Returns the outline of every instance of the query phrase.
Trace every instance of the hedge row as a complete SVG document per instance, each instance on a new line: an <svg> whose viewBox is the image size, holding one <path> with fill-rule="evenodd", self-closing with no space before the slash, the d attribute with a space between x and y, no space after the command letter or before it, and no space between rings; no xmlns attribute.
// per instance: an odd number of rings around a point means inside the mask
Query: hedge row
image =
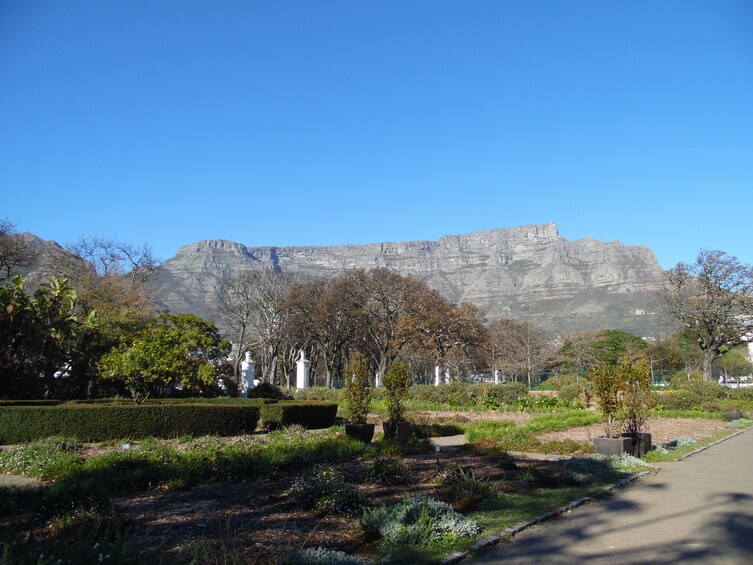
<svg viewBox="0 0 753 565"><path fill-rule="evenodd" d="M76 438L82 441L103 441L112 439L154 437L166 438L187 435L234 435L254 432L259 421L260 411L259 406L247 405L189 404L167 405L107 405L101 404L80 405L70 404L48 407L33 406L0 407L0 444L17 443L58 435Z"/></svg>
<svg viewBox="0 0 753 565"><path fill-rule="evenodd" d="M334 424L338 408L338 404L325 402L305 401L280 401L273 404L265 404L260 407L263 426L268 429L276 429L295 424L301 425L307 428L328 428Z"/></svg>
<svg viewBox="0 0 753 565"><path fill-rule="evenodd" d="M34 400L0 400L0 407L7 406L53 406L61 404L62 401L55 399L49 400L39 399Z"/></svg>

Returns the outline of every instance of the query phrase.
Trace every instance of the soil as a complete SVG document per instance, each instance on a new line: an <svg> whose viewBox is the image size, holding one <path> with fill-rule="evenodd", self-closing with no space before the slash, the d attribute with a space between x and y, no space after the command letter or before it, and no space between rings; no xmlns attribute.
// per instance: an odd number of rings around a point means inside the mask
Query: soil
<svg viewBox="0 0 753 565"><path fill-rule="evenodd" d="M369 554L371 542L364 538L357 517L321 514L301 510L291 497L288 489L302 471L281 473L273 479L229 484L211 484L184 491L167 491L119 499L117 503L118 513L131 527L129 538L145 550L180 554L179 562L195 554L201 544L252 563L267 563L291 550L311 546L337 548L352 554ZM438 470L456 464L478 477L501 482L507 491L522 491L543 484L557 484L560 461L521 456L489 457L460 453L441 453L438 467L436 454L406 457L402 460L418 478L417 483L409 486L384 486L362 483L353 485L370 505L392 504L409 495L421 494L437 496L451 502L459 510L466 510L479 500L469 499L454 500L436 481ZM715 420L654 418L648 424L656 445L666 443L679 437L699 437L724 433L723 423ZM604 434L601 424L539 435L542 440L572 439L579 442L589 442L590 438ZM413 414L415 420L444 422L489 419L490 413L435 413ZM494 417L522 423L531 418L529 413L496 413ZM365 463L352 463L338 467L348 476L358 475L365 467ZM533 483L521 481L522 472L533 473L536 479Z"/></svg>

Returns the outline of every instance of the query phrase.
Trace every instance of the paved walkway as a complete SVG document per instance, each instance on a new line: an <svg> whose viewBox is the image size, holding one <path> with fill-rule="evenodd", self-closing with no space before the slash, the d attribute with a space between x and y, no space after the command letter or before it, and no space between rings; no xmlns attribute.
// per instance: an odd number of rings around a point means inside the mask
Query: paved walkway
<svg viewBox="0 0 753 565"><path fill-rule="evenodd" d="M662 463L660 473L643 478L603 501L584 505L566 515L519 533L512 542L487 551L481 558L465 561L476 564L570 564L584 562L591 564L635 564L694 563L734 565L753 563L753 428L680 462Z"/></svg>

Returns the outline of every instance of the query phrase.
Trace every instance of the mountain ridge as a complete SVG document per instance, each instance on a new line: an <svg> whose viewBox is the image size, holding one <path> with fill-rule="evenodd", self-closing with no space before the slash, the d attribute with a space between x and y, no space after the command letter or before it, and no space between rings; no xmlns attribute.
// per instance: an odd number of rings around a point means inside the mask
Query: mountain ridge
<svg viewBox="0 0 753 565"><path fill-rule="evenodd" d="M251 246L227 240L204 240L185 245L161 266L157 295L160 303L175 312L189 311L214 319L214 294L218 281L224 276L243 269L266 268L312 276L332 276L354 268L387 267L402 274L420 277L452 302L471 302L489 319L506 316L528 319L559 333L611 327L646 335L656 335L661 321L650 313L664 284L666 273L657 263L655 253L646 246L626 245L618 241L602 242L588 237L572 241L561 236L555 223L477 231L465 234L444 236L436 240L319 246Z"/></svg>

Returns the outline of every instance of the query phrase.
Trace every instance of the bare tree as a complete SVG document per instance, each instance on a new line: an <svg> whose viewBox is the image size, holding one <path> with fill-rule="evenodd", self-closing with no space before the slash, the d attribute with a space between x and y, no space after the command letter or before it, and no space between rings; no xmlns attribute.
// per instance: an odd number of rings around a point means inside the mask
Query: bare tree
<svg viewBox="0 0 753 565"><path fill-rule="evenodd" d="M251 349L256 349L260 352L263 381L274 382L280 353L285 339L288 294L294 281L293 276L268 269L253 269L222 278L217 290L218 308L223 327L230 333L230 339L237 345L233 361L236 379L244 353Z"/></svg>
<svg viewBox="0 0 753 565"><path fill-rule="evenodd" d="M16 233L15 225L7 219L0 219L0 282L8 280L12 278L14 270L18 267L27 265L33 261L35 254L33 249L25 238L20 234Z"/></svg>
<svg viewBox="0 0 753 565"><path fill-rule="evenodd" d="M130 324L137 320L149 319L154 314L152 302L154 288L153 284L159 263L147 244L137 246L107 238L82 238L79 241L66 247L68 252L59 254L55 268L58 275L69 279L79 295L79 304L84 311L89 312L96 310L99 316L109 321Z"/></svg>
<svg viewBox="0 0 753 565"><path fill-rule="evenodd" d="M669 272L669 283L664 292L664 302L669 313L681 322L685 335L696 342L703 353L703 373L705 379L711 379L714 361L733 348L749 339L753 332L753 267L739 262L737 258L720 251L701 250L694 264L680 263Z"/></svg>
<svg viewBox="0 0 753 565"><path fill-rule="evenodd" d="M125 242L120 242L110 238L97 237L93 238L82 238L77 242L67 246L67 250L87 261L93 266L97 274L102 277L113 276L126 276L130 279L132 284L145 284L156 271L160 263L153 254L149 244L135 245Z"/></svg>
<svg viewBox="0 0 753 565"><path fill-rule="evenodd" d="M359 270L353 273L355 285L355 300L362 305L359 314L359 322L363 329L362 338L365 348L369 353L373 360L379 375L384 375L385 371L410 341L413 336L403 327L404 317L409 316L422 295L430 291L429 287L423 282L415 278L404 276L384 268L379 268L368 271Z"/></svg>
<svg viewBox="0 0 753 565"><path fill-rule="evenodd" d="M355 287L357 280L351 272L335 278L320 278L298 283L292 287L288 303L289 315L289 325L288 336L304 346L310 344L314 350L311 354L320 356L325 368L325 385L331 388L333 375L344 362L346 348L354 339L358 329L356 322L361 305L357 298L358 294Z"/></svg>
<svg viewBox="0 0 753 565"><path fill-rule="evenodd" d="M432 353L434 366L446 367L451 358L456 366L463 365L470 356L471 350L485 341L485 328L477 309L468 303L456 306L445 299L435 290L427 287L414 297L414 301L409 310L400 320L400 331L409 337L409 341L415 341Z"/></svg>
<svg viewBox="0 0 753 565"><path fill-rule="evenodd" d="M494 354L493 367L516 374L525 374L528 386L533 386L533 375L552 354L553 341L550 335L527 320L523 321L502 318L489 325L489 347Z"/></svg>
<svg viewBox="0 0 753 565"><path fill-rule="evenodd" d="M252 325L256 303L256 273L249 271L244 271L232 275L228 275L220 279L217 289L217 313L224 332L235 346L232 353L232 359L233 375L236 385L240 384L241 363L247 351L253 347Z"/></svg>

